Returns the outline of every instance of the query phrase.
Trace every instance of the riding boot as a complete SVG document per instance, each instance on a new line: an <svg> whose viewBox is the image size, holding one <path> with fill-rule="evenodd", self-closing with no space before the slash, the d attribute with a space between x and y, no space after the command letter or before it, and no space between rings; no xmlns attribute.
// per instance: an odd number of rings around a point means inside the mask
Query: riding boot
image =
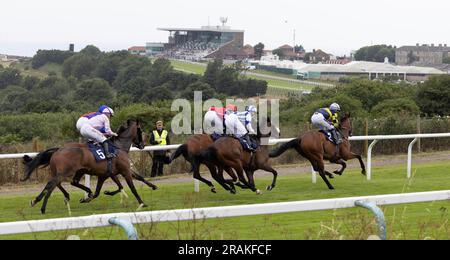
<svg viewBox="0 0 450 260"><path fill-rule="evenodd" d="M252 152L256 151L252 145L252 140L251 142L250 137L248 134L244 136L245 141L247 142L247 145L250 151Z"/></svg>
<svg viewBox="0 0 450 260"><path fill-rule="evenodd" d="M104 141L102 144L103 149L105 154L106 159L109 159L107 160L114 158L115 156L115 155L110 153L109 149L109 145L108 141Z"/></svg>
<svg viewBox="0 0 450 260"><path fill-rule="evenodd" d="M334 130L331 130L332 138L334 142L334 144L338 145L338 140L339 142L338 138L338 135L336 129L332 129Z"/></svg>
<svg viewBox="0 0 450 260"><path fill-rule="evenodd" d="M336 128L335 130L334 128L332 131L331 129L332 136L333 142L334 140L335 148L335 152L333 156L333 160L336 160L338 156L339 152L339 146L338 141L339 143L338 137L339 139L337 132Z"/></svg>

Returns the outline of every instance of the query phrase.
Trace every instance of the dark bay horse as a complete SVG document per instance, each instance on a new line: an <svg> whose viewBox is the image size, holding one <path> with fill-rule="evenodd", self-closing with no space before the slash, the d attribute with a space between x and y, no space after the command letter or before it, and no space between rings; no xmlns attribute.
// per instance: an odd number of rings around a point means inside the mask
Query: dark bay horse
<svg viewBox="0 0 450 260"><path fill-rule="evenodd" d="M256 151L252 153L244 149L241 144L240 141L233 137L223 137L219 139L198 157L196 159L204 163L208 162L214 164L220 168L229 169L233 169L236 171L237 175L232 171L227 171L235 182L239 179L243 186L237 183L236 185L245 188L249 188L254 192L261 195L261 191L256 188L254 180L254 172L258 170L263 170L273 174L273 180L271 185L266 188L270 191L276 186L276 181L278 174L273 168L269 162L268 144L261 143L261 138L266 138L268 143L268 138L271 134L271 130L267 135L262 135L258 126L258 134L256 138L259 145ZM267 119L268 126L272 127L270 119ZM248 179L245 180L244 171ZM216 173L217 175L221 175L221 173ZM275 129L279 132L278 128Z"/></svg>
<svg viewBox="0 0 450 260"><path fill-rule="evenodd" d="M331 163L340 164L343 169L333 172L341 176L346 168L346 161L357 158L359 161L362 169L362 173L364 176L366 172L364 163L361 156L352 152L348 138L352 133L352 126L350 116L350 114L346 114L341 120L338 130L343 135L343 143L339 144L339 149L337 150L335 145L328 141L324 134L318 131L311 131L303 134L297 138L281 146L270 153L270 157L273 158L278 157L286 151L290 149L295 149L300 155L309 160L315 171L317 171L325 182L329 189L334 189L334 188L325 176L333 177L331 173L325 171L324 164L324 160L329 160Z"/></svg>
<svg viewBox="0 0 450 260"><path fill-rule="evenodd" d="M199 134L191 137L172 154L170 160L171 162L183 154L184 159L192 164L193 177L198 180L204 183L210 187L212 192L216 194L216 189L213 183L206 179L201 176L200 171L200 167L201 163L193 160L203 152L207 150L214 142L211 136L207 134ZM225 190L235 193L235 189L233 184L231 180L224 180L222 172L224 171L221 168L217 169L215 165L210 162L206 161L202 163L204 163L209 170L213 179L217 181ZM230 175L230 168L226 170Z"/></svg>
<svg viewBox="0 0 450 260"><path fill-rule="evenodd" d="M43 191L31 203L32 207L44 198L44 202L40 212L45 214L47 202L53 190L57 187L61 190L65 197L66 201L70 200L69 193L60 185L64 181L71 181L72 185L81 189L89 194L88 198L80 202L89 202L93 199L98 197L104 182L110 177L119 187L118 192L112 192L106 195L114 195L121 191L123 188L117 178L117 175L122 175L138 201L141 207L146 207L136 190L132 180L133 177L145 183L154 189L157 187L145 181L145 179L132 172L128 153L132 144L143 150L144 146L142 132L139 121L132 121L128 120L127 126L122 126L118 132L118 137L113 139L114 144L119 148L118 155L112 162L113 170L112 175L108 177L107 170L107 161L96 162L94 157L88 148L86 144L73 143L67 144L61 148L54 148L40 153L33 159L24 157L25 165L25 177L22 181L28 180L35 169L41 166L50 166L52 179L47 184ZM98 181L96 191L94 195L90 189L84 186L79 183L81 178L84 174L98 176Z"/></svg>

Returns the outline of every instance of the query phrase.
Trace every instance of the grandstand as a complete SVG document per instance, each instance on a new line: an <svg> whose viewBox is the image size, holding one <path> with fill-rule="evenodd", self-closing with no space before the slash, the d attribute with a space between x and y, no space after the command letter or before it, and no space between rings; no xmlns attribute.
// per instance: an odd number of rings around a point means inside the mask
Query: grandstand
<svg viewBox="0 0 450 260"><path fill-rule="evenodd" d="M178 59L197 61L205 59L221 58L222 59L243 59L247 57L246 53L243 51L244 41L244 30L233 30L229 27L224 25L220 26L204 26L200 28L158 28L158 30L170 32L169 41L165 46L165 50L155 55L155 56Z"/></svg>

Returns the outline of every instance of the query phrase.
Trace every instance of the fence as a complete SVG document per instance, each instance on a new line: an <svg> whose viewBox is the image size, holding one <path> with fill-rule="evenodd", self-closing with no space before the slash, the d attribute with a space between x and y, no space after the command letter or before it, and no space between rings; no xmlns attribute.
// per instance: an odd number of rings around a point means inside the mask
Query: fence
<svg viewBox="0 0 450 260"><path fill-rule="evenodd" d="M357 207L361 207L369 209L376 215L379 231L379 235L380 239L386 239L386 227L384 214L377 206L437 201L450 200L450 191L436 191L432 192L386 195L331 199L291 202L233 206L206 208L171 210L146 212L126 213L119 213L72 218L51 219L5 223L0 223L0 235L5 235L64 230L75 229L83 229L116 225L123 227L127 233L129 239L137 239L137 233L132 224L140 224L160 222L182 221L200 219L224 218L235 217L300 212L341 209Z"/></svg>
<svg viewBox="0 0 450 260"><path fill-rule="evenodd" d="M372 177L372 152L374 147L379 141L386 140L413 139L409 145L407 151L408 151L407 168L407 178L411 177L413 147L420 139L431 138L446 138L450 137L450 133L439 133L435 134L422 134L400 135L371 136L356 136L348 138L351 141L372 141L368 148L367 157L367 180L371 181ZM142 151L136 148L132 148L130 152L144 152L162 150L173 150L177 149L181 145L171 145L167 146L153 146L145 147ZM37 155L37 153L21 153L19 154L4 154L0 155L0 159L21 159L24 155L28 155L32 157ZM275 145L281 143L285 143L294 139L290 138L288 139L270 139L269 145ZM315 184L317 180L316 172L312 171L312 180ZM90 177L86 175L86 186L90 188ZM199 183L196 179L195 184L195 191L199 193Z"/></svg>

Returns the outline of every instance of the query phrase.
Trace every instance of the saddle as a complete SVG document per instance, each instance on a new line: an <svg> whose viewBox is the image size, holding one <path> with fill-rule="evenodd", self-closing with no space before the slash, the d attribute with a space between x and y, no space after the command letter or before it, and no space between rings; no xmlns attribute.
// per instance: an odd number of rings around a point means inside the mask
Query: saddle
<svg viewBox="0 0 450 260"><path fill-rule="evenodd" d="M320 132L325 135L325 136L327 140L335 145L338 145L342 143L343 141L343 139L341 134L338 130L337 133L337 140L334 140L330 131L327 131L321 130L318 132Z"/></svg>
<svg viewBox="0 0 450 260"><path fill-rule="evenodd" d="M106 160L106 158L102 145L97 143L92 142L88 142L87 144L89 149L93 155L96 161L96 162L100 162ZM109 149L111 154L118 155L118 150L110 140L107 140Z"/></svg>

